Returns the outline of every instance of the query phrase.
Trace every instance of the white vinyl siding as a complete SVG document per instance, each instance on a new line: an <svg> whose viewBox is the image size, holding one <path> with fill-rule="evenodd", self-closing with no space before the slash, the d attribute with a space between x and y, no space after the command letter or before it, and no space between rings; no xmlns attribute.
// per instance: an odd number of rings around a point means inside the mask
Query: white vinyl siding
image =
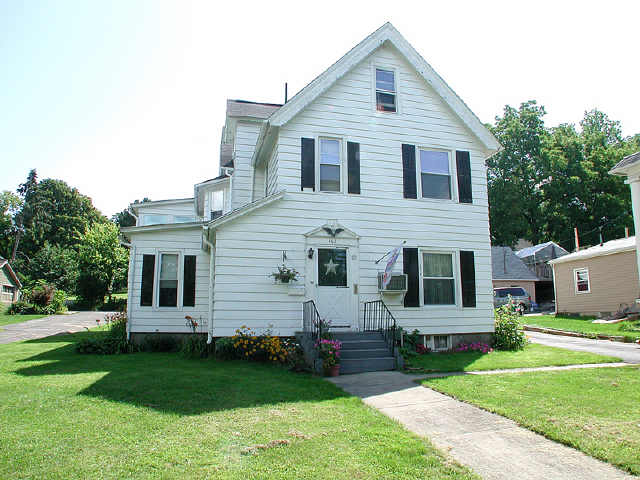
<svg viewBox="0 0 640 480"><path fill-rule="evenodd" d="M231 203L231 210L239 208L243 205L252 201L254 173L251 164L251 160L256 144L260 129L260 124L256 122L238 122L235 134L234 155L234 169L232 182ZM262 173L257 175L261 177Z"/></svg>

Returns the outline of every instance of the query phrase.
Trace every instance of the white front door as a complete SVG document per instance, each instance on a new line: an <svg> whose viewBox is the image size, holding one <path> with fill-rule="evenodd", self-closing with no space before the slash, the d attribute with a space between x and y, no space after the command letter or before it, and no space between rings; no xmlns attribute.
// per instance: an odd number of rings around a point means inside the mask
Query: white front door
<svg viewBox="0 0 640 480"><path fill-rule="evenodd" d="M354 295L351 288L351 279L352 275L348 248L332 247L319 247L317 251L316 272L317 303L318 312L322 318L331 322L332 329L357 329L357 320L354 305Z"/></svg>

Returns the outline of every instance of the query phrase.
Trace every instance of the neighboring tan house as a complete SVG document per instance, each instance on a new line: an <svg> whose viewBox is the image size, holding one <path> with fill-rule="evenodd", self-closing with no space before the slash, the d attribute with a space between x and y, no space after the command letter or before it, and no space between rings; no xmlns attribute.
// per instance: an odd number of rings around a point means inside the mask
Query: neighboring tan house
<svg viewBox="0 0 640 480"><path fill-rule="evenodd" d="M492 275L494 288L507 287L522 287L528 292L533 302L537 302L535 294L537 277L513 251L510 247L500 246L493 246L491 250L492 258Z"/></svg>
<svg viewBox="0 0 640 480"><path fill-rule="evenodd" d="M599 316L618 311L623 306L633 306L640 289L638 282L638 268L636 260L636 237L628 237L607 242L603 244L575 252L549 262L553 267L556 301L556 313L570 313Z"/></svg>
<svg viewBox="0 0 640 480"><path fill-rule="evenodd" d="M20 288L22 287L21 283L7 260L1 257L0 258L0 303L5 304L10 304L16 302L19 298Z"/></svg>
<svg viewBox="0 0 640 480"><path fill-rule="evenodd" d="M554 242L550 241L536 245L523 248L514 252L534 274L537 278L535 286L535 294L538 303L543 303L552 302L554 299L553 276L552 269L548 262L551 260L567 255L569 252Z"/></svg>
<svg viewBox="0 0 640 480"><path fill-rule="evenodd" d="M634 226L634 230L636 233L640 231L640 151L625 157L609 171L610 174L627 177L626 182L630 187L632 203ZM640 245L636 245L636 260L639 272L640 270ZM637 278L638 285L640 285L640 278Z"/></svg>
<svg viewBox="0 0 640 480"><path fill-rule="evenodd" d="M282 106L229 99L221 143L219 176L194 185L194 198L131 205L138 225L121 229L130 242L128 329L133 339L152 333L189 333L185 315L195 318L209 339L231 335L244 324L259 333L268 329L276 335L291 336L314 325L316 311L334 327L358 333L383 317L410 331L417 329L433 349L448 349L462 341L487 340L494 328L486 169L485 160L501 148L497 140L446 83L389 22L362 41ZM283 263L301 273L297 281L290 283L275 282L271 275ZM376 262L397 247L401 249L389 284L382 288L386 259Z"/></svg>

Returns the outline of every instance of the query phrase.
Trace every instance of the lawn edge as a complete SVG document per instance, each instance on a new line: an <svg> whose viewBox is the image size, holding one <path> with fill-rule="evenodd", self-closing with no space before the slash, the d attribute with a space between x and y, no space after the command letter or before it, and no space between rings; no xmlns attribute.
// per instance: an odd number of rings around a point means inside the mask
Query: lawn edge
<svg viewBox="0 0 640 480"><path fill-rule="evenodd" d="M525 324L523 326L523 330L562 336L566 336L591 339L598 339L614 341L624 343L640 343L640 340L630 336L620 336L601 334L586 334L586 333L569 330L564 330Z"/></svg>
<svg viewBox="0 0 640 480"><path fill-rule="evenodd" d="M542 436L547 439L571 448L595 459L611 466L623 472L640 477L640 472L637 473L626 467L615 463L610 462L600 456L589 453L579 448L570 441L560 439L548 434L540 429L526 423L507 416L490 407L485 407L458 397L454 394L444 391L433 386L425 386L422 382L433 380L437 380L437 378L427 378L421 380L417 379L415 383L419 383L423 388L429 388L437 392L459 401L478 408L487 412L498 415L513 422L517 425ZM610 368L640 368L640 367L631 364L630 366L612 367ZM520 374L525 373L537 373L535 372L516 372ZM512 375L517 373L509 373Z"/></svg>

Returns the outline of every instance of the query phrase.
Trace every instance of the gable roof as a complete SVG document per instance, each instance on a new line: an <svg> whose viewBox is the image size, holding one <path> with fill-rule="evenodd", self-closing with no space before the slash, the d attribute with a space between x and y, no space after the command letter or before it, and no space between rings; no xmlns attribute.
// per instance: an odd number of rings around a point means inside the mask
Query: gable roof
<svg viewBox="0 0 640 480"><path fill-rule="evenodd" d="M631 237L613 240L606 242L601 245L598 245L575 252L553 260L549 261L550 264L556 264L580 260L585 260L591 258L629 251L634 251L636 247L636 236L631 236Z"/></svg>
<svg viewBox="0 0 640 480"><path fill-rule="evenodd" d="M544 257L540 259L547 261L550 257L552 259L566 255L569 253L567 250L552 241L551 241L524 248L515 252L518 257L522 259L535 255L544 250L549 249L548 254L549 258Z"/></svg>
<svg viewBox="0 0 640 480"><path fill-rule="evenodd" d="M22 285L19 279L13 270L7 259L0 257L0 269L2 269L6 268L14 281L19 290L21 287L22 289Z"/></svg>
<svg viewBox="0 0 640 480"><path fill-rule="evenodd" d="M418 73L435 91L460 119L463 123L480 141L489 152L497 152L501 147L498 141L469 108L434 70L393 26L388 22L367 37L305 87L283 106L278 109L269 117L268 121L272 126L279 127L284 125L326 91L337 81L384 43L388 42L396 48L415 69Z"/></svg>
<svg viewBox="0 0 640 480"><path fill-rule="evenodd" d="M619 175L625 175L628 168L637 164L640 163L640 152L636 152L636 153L629 155L625 157L612 168L609 173Z"/></svg>
<svg viewBox="0 0 640 480"><path fill-rule="evenodd" d="M523 280L534 281L538 280L537 276L532 272L520 258L514 253L510 247L500 246L492 246L491 250L492 264L492 276L493 280Z"/></svg>
<svg viewBox="0 0 640 480"><path fill-rule="evenodd" d="M279 104L276 104L235 99L227 99L227 116L232 117L244 117L262 119L268 118L283 105Z"/></svg>

